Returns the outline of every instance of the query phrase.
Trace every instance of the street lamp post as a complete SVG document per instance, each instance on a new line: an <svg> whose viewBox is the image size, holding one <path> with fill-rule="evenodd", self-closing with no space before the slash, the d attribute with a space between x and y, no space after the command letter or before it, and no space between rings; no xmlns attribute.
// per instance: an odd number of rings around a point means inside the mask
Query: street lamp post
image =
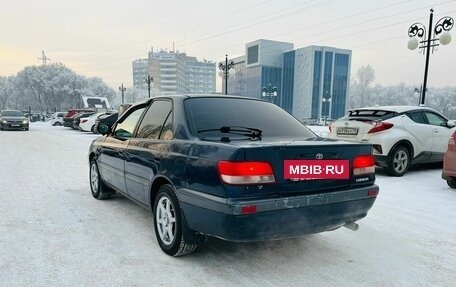
<svg viewBox="0 0 456 287"><path fill-rule="evenodd" d="M269 83L267 87L263 87L262 90L262 97L266 98L267 97L270 102L273 102L272 98L274 97L274 98L278 95L277 88L277 87L271 85L273 84Z"/></svg>
<svg viewBox="0 0 456 287"><path fill-rule="evenodd" d="M219 64L219 69L223 72L222 75L224 76L225 80L225 95L227 95L228 88L228 84L229 70L233 68L234 66L234 62L232 61L228 62L228 55L226 55L225 63L224 65L221 61Z"/></svg>
<svg viewBox="0 0 456 287"><path fill-rule="evenodd" d="M446 16L437 21L436 25L433 28L433 9L430 10L429 24L428 29L421 23L415 23L410 26L408 30L408 34L410 38L408 42L408 49L413 50L419 47L421 52L426 55L425 65L424 78L421 94L420 104L424 106L425 100L427 81L430 53L434 51L435 47L439 46L439 42L443 45L449 44L451 40L451 36L449 32L453 27L454 23L453 18Z"/></svg>
<svg viewBox="0 0 456 287"><path fill-rule="evenodd" d="M150 91L151 83L153 83L153 77L152 77L148 74L147 78L145 80L147 84L148 88L148 96L150 99Z"/></svg>
<svg viewBox="0 0 456 287"><path fill-rule="evenodd" d="M122 104L124 104L124 93L126 90L127 89L123 86L123 82L119 88L119 91L121 91L122 100Z"/></svg>
<svg viewBox="0 0 456 287"><path fill-rule="evenodd" d="M326 103L326 101L329 105L328 111L328 115L325 118L325 123L324 123L326 127L326 122L328 118L331 119L332 103L332 97L328 95L328 92L326 92L327 97L322 97L322 103Z"/></svg>

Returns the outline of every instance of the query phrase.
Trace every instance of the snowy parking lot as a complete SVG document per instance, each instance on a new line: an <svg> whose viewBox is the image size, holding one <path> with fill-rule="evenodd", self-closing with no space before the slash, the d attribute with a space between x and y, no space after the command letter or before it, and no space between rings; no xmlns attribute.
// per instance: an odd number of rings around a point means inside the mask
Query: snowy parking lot
<svg viewBox="0 0 456 287"><path fill-rule="evenodd" d="M0 286L454 286L456 278L456 193L441 178L441 166L436 165L414 168L402 178L387 177L380 169L377 173L377 183L380 187L380 194L368 216L359 222L360 228L356 233L345 228L295 239L267 242L245 243L232 243L212 238L197 252L189 256L174 258L163 253L156 242L151 214L118 194L113 200L96 201L89 192L87 153L90 143L97 135L51 126L47 123L32 123L29 131L0 131L0 162L1 166L0 185Z"/></svg>

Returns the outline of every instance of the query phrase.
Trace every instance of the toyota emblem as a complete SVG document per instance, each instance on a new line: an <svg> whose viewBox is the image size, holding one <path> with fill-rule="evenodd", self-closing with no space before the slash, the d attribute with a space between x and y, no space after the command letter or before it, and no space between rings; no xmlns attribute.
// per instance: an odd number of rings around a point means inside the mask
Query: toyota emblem
<svg viewBox="0 0 456 287"><path fill-rule="evenodd" d="M320 159L318 160L323 159L323 154L319 153L316 154L316 159Z"/></svg>

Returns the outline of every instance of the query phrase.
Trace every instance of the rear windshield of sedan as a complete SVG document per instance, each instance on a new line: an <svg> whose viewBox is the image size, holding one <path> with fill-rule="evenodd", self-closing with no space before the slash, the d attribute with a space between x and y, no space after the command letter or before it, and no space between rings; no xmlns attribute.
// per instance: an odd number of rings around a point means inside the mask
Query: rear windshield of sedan
<svg viewBox="0 0 456 287"><path fill-rule="evenodd" d="M222 127L243 127L261 129L263 137L283 137L306 138L317 136L295 118L277 106L271 103L255 100L232 98L191 98L185 100L185 106L187 118L191 132L194 136L199 136L198 131L213 129L219 129ZM204 136L220 136L220 132L215 131L204 133Z"/></svg>
<svg viewBox="0 0 456 287"><path fill-rule="evenodd" d="M1 114L1 116L10 117L24 117L24 114L20 111L2 111Z"/></svg>

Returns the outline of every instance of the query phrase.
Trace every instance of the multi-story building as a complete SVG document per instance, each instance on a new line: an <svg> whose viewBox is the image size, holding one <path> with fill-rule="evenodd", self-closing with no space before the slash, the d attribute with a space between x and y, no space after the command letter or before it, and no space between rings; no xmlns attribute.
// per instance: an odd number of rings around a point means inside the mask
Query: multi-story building
<svg viewBox="0 0 456 287"><path fill-rule="evenodd" d="M133 78L133 87L141 89L147 89L147 85L146 81L149 71L149 63L148 59L137 59L132 62Z"/></svg>
<svg viewBox="0 0 456 287"><path fill-rule="evenodd" d="M185 53L162 51L158 52L149 51L149 73L153 80L154 86L162 95L171 94L200 93L214 93L216 89L216 81L215 76L216 70L214 62L206 61L199 61L194 57L187 56Z"/></svg>
<svg viewBox="0 0 456 287"><path fill-rule="evenodd" d="M323 117L338 118L344 116L347 106L350 75L351 51L349 50L318 46L311 46L294 50L292 43L263 40L257 40L246 45L246 55L233 59L234 65L234 77L230 77L228 81L228 90L229 94L260 98L265 95L265 99L277 104L299 119L313 118L318 119ZM268 88L273 86L277 92L275 97ZM268 93L262 93L265 89Z"/></svg>
<svg viewBox="0 0 456 287"><path fill-rule="evenodd" d="M185 60L186 86L188 93L214 93L216 89L216 67L214 62L206 61L207 60L199 61L193 57L187 57Z"/></svg>

